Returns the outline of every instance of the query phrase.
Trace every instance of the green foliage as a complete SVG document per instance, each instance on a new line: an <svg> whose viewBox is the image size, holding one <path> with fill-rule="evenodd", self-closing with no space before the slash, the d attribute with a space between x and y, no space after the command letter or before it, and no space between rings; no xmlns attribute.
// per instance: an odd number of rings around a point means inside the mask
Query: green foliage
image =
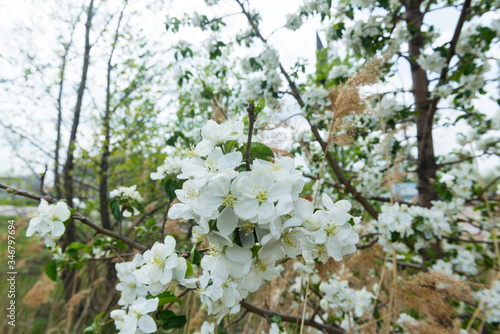
<svg viewBox="0 0 500 334"><path fill-rule="evenodd" d="M173 311L169 310L163 310L159 315L159 320L162 325L161 327L165 330L177 328L183 328L187 321L186 316L184 315L176 315Z"/></svg>
<svg viewBox="0 0 500 334"><path fill-rule="evenodd" d="M57 281L57 262L55 261L51 261L46 265L45 270L46 275L52 280L55 281Z"/></svg>
<svg viewBox="0 0 500 334"><path fill-rule="evenodd" d="M168 303L177 303L182 304L182 303L181 299L175 296L172 292L168 291L164 291L164 292L158 295L154 296L148 296L147 299L158 298L159 298L159 302L158 307L159 308L164 305Z"/></svg>
<svg viewBox="0 0 500 334"><path fill-rule="evenodd" d="M196 249L196 245L192 248L191 253L189 258L189 262L193 264L193 265L200 266L200 263L203 256L203 254ZM191 275L186 275L189 276Z"/></svg>

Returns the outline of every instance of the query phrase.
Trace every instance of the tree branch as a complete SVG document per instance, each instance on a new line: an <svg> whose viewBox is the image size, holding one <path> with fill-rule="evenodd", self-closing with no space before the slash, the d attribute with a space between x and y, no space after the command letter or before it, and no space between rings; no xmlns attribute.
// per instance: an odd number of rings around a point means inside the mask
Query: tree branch
<svg viewBox="0 0 500 334"><path fill-rule="evenodd" d="M259 316L269 319L275 315L278 315L281 319L283 321L291 323L297 323L302 321L302 319L294 316L289 315L281 314L268 310L262 309L243 300L239 303L244 309ZM304 319L303 321L304 325L310 326L330 334L340 334L345 333L345 330L339 327L335 327L331 325L325 324L321 324L317 322L312 319Z"/></svg>

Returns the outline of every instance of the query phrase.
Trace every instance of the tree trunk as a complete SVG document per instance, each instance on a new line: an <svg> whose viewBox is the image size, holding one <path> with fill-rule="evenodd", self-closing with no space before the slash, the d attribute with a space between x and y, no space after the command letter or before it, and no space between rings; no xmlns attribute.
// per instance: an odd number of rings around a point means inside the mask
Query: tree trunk
<svg viewBox="0 0 500 334"><path fill-rule="evenodd" d="M411 0L405 4L407 10L406 15L407 26L415 28L413 35L409 42L409 52L413 86L413 94L415 102L415 111L417 114L416 126L417 124L417 142L418 156L417 160L418 194L418 202L421 207L431 208L431 201L439 199L433 185L436 179L437 166L433 146L432 129L434 116L437 104L433 103L430 99L429 90L429 82L425 70L421 68L417 61L424 46L424 40L421 28L422 26L424 14L420 11L421 0ZM420 252L425 263L433 258L442 258L443 254L440 239L436 237L436 241L431 244L430 249L422 249Z"/></svg>
<svg viewBox="0 0 500 334"><path fill-rule="evenodd" d="M78 18L73 24L69 42L66 44L64 44L64 53L62 57L62 60L59 77L60 80L59 85L59 89L57 101L57 106L58 116L56 126L56 130L57 134L55 151L54 164L54 186L56 193L56 197L60 200L63 196L60 179L59 170L59 155L61 140L62 109L62 99L64 84L65 76L65 72L68 54L72 44L74 31L78 22Z"/></svg>
<svg viewBox="0 0 500 334"><path fill-rule="evenodd" d="M65 196L68 206L73 207L74 190L73 185L74 159L74 153L77 133L82 105L83 97L86 85L89 62L90 48L91 50L90 39L90 32L93 13L93 8L94 0L90 0L89 6L87 10L87 14L85 43L84 58L81 79L77 94L77 101L75 106L73 122L68 147L66 161L64 167L64 186ZM75 279L74 271L63 270L63 279L65 283L65 294L67 299L71 298L73 291L76 291L74 283ZM64 238L62 247L64 251L67 246L76 240L74 221L71 221L66 228L66 237Z"/></svg>
<svg viewBox="0 0 500 334"><path fill-rule="evenodd" d="M415 110L417 114L417 137L418 159L417 171L418 181L418 194L419 205L427 208L431 206L431 201L437 199L437 194L433 186L436 176L437 167L434 154L432 132L434 110L435 106L431 103L429 93L429 82L426 75L426 71L416 62L424 45L423 35L421 29L424 14L420 11L421 0L410 0L406 5L406 21L408 26L416 27L412 38L409 42L409 50L413 87L413 92L415 103Z"/></svg>
<svg viewBox="0 0 500 334"><path fill-rule="evenodd" d="M110 230L111 226L108 205L109 200L108 195L108 176L110 152L110 117L112 112L111 107L111 74L113 66L112 63L114 53L118 39L120 27L124 11L128 3L126 2L120 14L117 25L110 55L108 59L107 68L107 77L106 94L105 111L103 119L103 126L105 139L103 143L101 159L100 172L99 197L100 201L100 209L102 224L103 228ZM110 262L107 262L107 273L106 275L108 288L112 289L116 280L116 272L114 264Z"/></svg>

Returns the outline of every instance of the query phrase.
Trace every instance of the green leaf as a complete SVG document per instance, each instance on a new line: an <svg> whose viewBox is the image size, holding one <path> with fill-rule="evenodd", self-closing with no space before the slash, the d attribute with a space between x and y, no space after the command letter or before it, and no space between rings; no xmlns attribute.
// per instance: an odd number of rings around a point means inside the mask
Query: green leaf
<svg viewBox="0 0 500 334"><path fill-rule="evenodd" d="M250 162L253 162L253 160L258 159L269 161L269 157L273 157L274 159L274 154L272 150L270 148L263 144L255 142L251 144L250 153Z"/></svg>
<svg viewBox="0 0 500 334"><path fill-rule="evenodd" d="M177 182L171 179L164 179L164 188L170 200L172 200L176 198L177 197L175 191L175 190L179 189Z"/></svg>
<svg viewBox="0 0 500 334"><path fill-rule="evenodd" d="M177 316L173 311L169 310L163 310L159 315L159 319L162 324L162 328L166 330L168 329L177 328L183 328L186 323L186 316L184 315Z"/></svg>
<svg viewBox="0 0 500 334"><path fill-rule="evenodd" d="M143 205L138 202L134 202L133 205L136 208L143 214L146 214L147 213Z"/></svg>
<svg viewBox="0 0 500 334"><path fill-rule="evenodd" d="M113 246L119 249L126 251L127 249L127 247L125 243L121 241L115 241L117 242L113 243Z"/></svg>
<svg viewBox="0 0 500 334"><path fill-rule="evenodd" d="M187 266L187 270L186 271L185 276L189 276L188 277L193 275L193 269L192 264L188 261L186 261Z"/></svg>
<svg viewBox="0 0 500 334"><path fill-rule="evenodd" d="M191 251L191 254L189 259L190 263L191 263L194 265L200 266L200 263L203 256L203 254L196 249L196 245Z"/></svg>
<svg viewBox="0 0 500 334"><path fill-rule="evenodd" d="M45 270L46 275L52 280L55 281L57 281L57 262L55 261L51 261L46 265Z"/></svg>
<svg viewBox="0 0 500 334"><path fill-rule="evenodd" d="M158 307L162 306L168 303L175 302L176 302L182 305L182 303L181 299L177 297L169 291L167 291L155 296L149 296L145 299L159 298L159 302Z"/></svg>
<svg viewBox="0 0 500 334"><path fill-rule="evenodd" d="M111 211L113 216L116 220L121 221L121 213L120 206L117 199L114 199L110 201L110 205Z"/></svg>
<svg viewBox="0 0 500 334"><path fill-rule="evenodd" d="M276 314L274 314L270 319L270 321L271 323L275 323L279 325L280 325L281 321L281 319L280 315Z"/></svg>
<svg viewBox="0 0 500 334"><path fill-rule="evenodd" d="M85 244L78 242L74 242L67 246L66 250L72 250L70 249L77 250L83 249L87 246Z"/></svg>
<svg viewBox="0 0 500 334"><path fill-rule="evenodd" d="M263 98L261 98L258 102L254 109L255 114L257 114L261 112L265 107L265 99Z"/></svg>
<svg viewBox="0 0 500 334"><path fill-rule="evenodd" d="M146 223L145 226L148 228L154 225L155 225L156 221L154 218L149 218Z"/></svg>

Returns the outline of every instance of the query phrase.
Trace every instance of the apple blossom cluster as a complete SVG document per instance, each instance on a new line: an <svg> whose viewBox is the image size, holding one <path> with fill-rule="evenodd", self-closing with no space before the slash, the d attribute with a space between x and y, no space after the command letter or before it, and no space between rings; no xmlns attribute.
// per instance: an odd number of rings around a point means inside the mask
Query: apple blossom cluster
<svg viewBox="0 0 500 334"><path fill-rule="evenodd" d="M157 311L159 298L147 299L143 297L140 297L132 303L128 309L128 312L124 310L113 310L109 316L114 320L116 327L119 331L120 334L127 334L154 333L157 331L157 327L156 323L149 313Z"/></svg>
<svg viewBox="0 0 500 334"><path fill-rule="evenodd" d="M338 277L332 277L326 282L322 282L319 287L320 291L323 293L323 297L320 302L322 309L326 310L331 309L337 317L343 318L345 316L354 316L359 318L365 314L376 297L364 287L360 291L349 287L349 280L342 280Z"/></svg>
<svg viewBox="0 0 500 334"><path fill-rule="evenodd" d="M196 332L193 334L216 334L215 323L210 323L206 321L204 321L201 328L200 332Z"/></svg>
<svg viewBox="0 0 500 334"><path fill-rule="evenodd" d="M473 294L478 303L484 299L484 307L486 318L486 322L491 323L500 323L500 281L496 280L494 284L491 289L487 289L481 290Z"/></svg>
<svg viewBox="0 0 500 334"><path fill-rule="evenodd" d="M135 206L131 204L134 202L139 203L143 200L141 195L136 189L138 185L134 185L130 187L119 187L115 189L110 192L110 198L118 198L119 202L119 210L123 212L123 217L130 217L133 215L139 215L140 211Z"/></svg>
<svg viewBox="0 0 500 334"><path fill-rule="evenodd" d="M163 243L157 242L143 254L136 254L133 260L129 262L118 263L115 265L119 282L115 288L122 293L118 304L123 306L123 310L114 310L111 314L120 333L136 333L137 328L146 333L156 332L156 324L152 325L148 313L156 311L159 299L145 299L148 295L156 296L165 291L175 292L178 285L193 286L196 280L185 277L188 266L187 261L175 252L176 240L171 236L166 236Z"/></svg>
<svg viewBox="0 0 500 334"><path fill-rule="evenodd" d="M282 84L282 79L278 70L280 65L279 56L277 50L267 45L262 52L256 57L245 58L241 59L241 67L247 78L244 85L242 94L245 96L254 96L265 97L267 105L271 106L276 104L276 96L273 96L273 92L278 92Z"/></svg>
<svg viewBox="0 0 500 334"><path fill-rule="evenodd" d="M354 74L354 70L349 67L348 65L342 64L340 65L333 65L328 74L328 79L330 80L334 80L339 78L343 78L345 79L350 77Z"/></svg>
<svg viewBox="0 0 500 334"><path fill-rule="evenodd" d="M448 203L440 201L432 201L433 205L430 209L418 206L399 205L399 202L393 205L385 204L381 207L381 211L377 223L377 229L381 234L379 242L384 247L384 251L391 253L393 248L400 252L404 253L408 252L408 248L403 243L392 240L393 233L398 233L401 238L409 237L415 233L419 233L417 238L416 249L420 249L426 246L427 240L431 239L433 236L441 238L443 234L451 232L451 227L448 221L450 214L454 214L455 203L452 202Z"/></svg>
<svg viewBox="0 0 500 334"><path fill-rule="evenodd" d="M299 197L305 182L300 171L296 170L293 159L288 157L278 158L273 162L257 159L253 159L251 171L241 171L245 165L241 151L241 144L244 138L242 122L228 122L220 124L210 121L202 129L203 140L194 148L194 154L182 160L179 180L185 180L181 189L175 190L179 201L169 209L169 219L193 219L197 224L192 231L197 241L208 240L211 251L201 259L202 274L199 278L199 295L209 314L217 315L219 319L228 314L234 314L240 310L240 301L250 293L256 291L264 281L268 281L278 274L277 262L287 257L294 258L301 254L306 261L318 260L324 263L331 257L340 262L344 255L355 253L359 237L352 227L361 219L350 215L351 204L343 199L335 203L326 194L322 196L322 208L315 211L312 202ZM257 143L254 148L262 148Z"/></svg>
<svg viewBox="0 0 500 334"><path fill-rule="evenodd" d="M328 98L329 92L322 87L317 86L317 87L312 86L308 88L302 97L304 101L305 107L314 110L322 112L327 106L331 105L331 101Z"/></svg>
<svg viewBox="0 0 500 334"><path fill-rule="evenodd" d="M162 180L167 177L170 176L175 176L179 174L181 169L181 159L178 157L166 157L164 161L164 162L165 163L157 168L157 172L152 172L149 177L153 180Z"/></svg>
<svg viewBox="0 0 500 334"><path fill-rule="evenodd" d="M418 57L417 62L421 67L421 68L427 71L431 71L433 72L440 73L442 69L446 66L447 62L447 58L440 56L442 55L438 52L433 52L433 53L429 55L425 54L421 54L419 58Z"/></svg>
<svg viewBox="0 0 500 334"><path fill-rule="evenodd" d="M472 164L461 164L455 168L451 169L447 174L452 176L454 179L446 182L446 185L452 193L456 198L467 199L472 195L472 189L475 182L477 182L477 177L476 173Z"/></svg>
<svg viewBox="0 0 500 334"><path fill-rule="evenodd" d="M66 203L61 201L60 201L55 204L50 204L42 198L36 212L31 215L32 219L29 221L29 225L26 234L27 238L36 235L40 238L43 238L46 246L52 248L56 247L56 243L65 231L65 227L64 222L71 218L71 213Z"/></svg>

